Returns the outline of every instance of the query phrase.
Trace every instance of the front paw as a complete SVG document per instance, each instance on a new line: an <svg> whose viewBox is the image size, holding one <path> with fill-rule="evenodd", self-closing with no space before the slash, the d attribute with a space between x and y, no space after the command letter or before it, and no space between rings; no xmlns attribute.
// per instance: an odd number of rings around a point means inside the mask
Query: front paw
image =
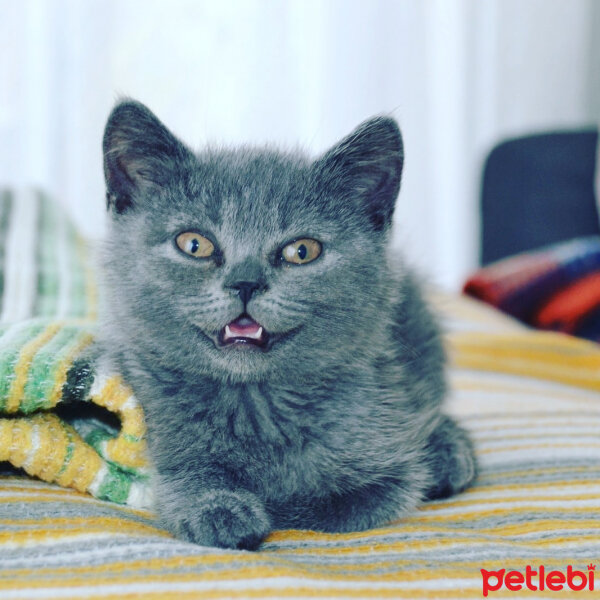
<svg viewBox="0 0 600 600"><path fill-rule="evenodd" d="M164 525L180 539L201 545L225 548L255 550L270 531L270 523L262 504L258 498L249 492L236 492L224 490L212 490L202 494L191 501L187 498L185 506L171 506L170 515L162 514Z"/></svg>
<svg viewBox="0 0 600 600"><path fill-rule="evenodd" d="M431 465L433 480L432 485L425 495L429 499L444 498L460 492L467 488L477 476L477 466L474 449L468 434L449 417L444 416L437 428L431 436L427 447L428 461Z"/></svg>

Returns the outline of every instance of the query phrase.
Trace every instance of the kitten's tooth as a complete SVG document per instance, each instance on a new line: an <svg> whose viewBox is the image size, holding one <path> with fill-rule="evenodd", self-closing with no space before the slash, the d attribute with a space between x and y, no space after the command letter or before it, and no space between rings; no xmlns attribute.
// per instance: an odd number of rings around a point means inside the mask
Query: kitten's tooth
<svg viewBox="0 0 600 600"><path fill-rule="evenodd" d="M225 332L224 339L226 340L232 337L234 337L231 332L229 325L226 325L225 328Z"/></svg>
<svg viewBox="0 0 600 600"><path fill-rule="evenodd" d="M262 337L263 332L263 328L261 325L257 331L254 337L254 339L260 340Z"/></svg>

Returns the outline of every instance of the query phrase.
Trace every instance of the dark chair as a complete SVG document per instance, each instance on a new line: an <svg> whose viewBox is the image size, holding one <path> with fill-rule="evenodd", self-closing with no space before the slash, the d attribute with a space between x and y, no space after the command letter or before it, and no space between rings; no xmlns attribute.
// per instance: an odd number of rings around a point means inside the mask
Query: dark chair
<svg viewBox="0 0 600 600"><path fill-rule="evenodd" d="M526 136L501 143L491 151L484 166L481 197L481 264L485 265L501 258L548 244L586 235L600 234L600 224L594 192L594 177L598 129L587 129Z"/></svg>

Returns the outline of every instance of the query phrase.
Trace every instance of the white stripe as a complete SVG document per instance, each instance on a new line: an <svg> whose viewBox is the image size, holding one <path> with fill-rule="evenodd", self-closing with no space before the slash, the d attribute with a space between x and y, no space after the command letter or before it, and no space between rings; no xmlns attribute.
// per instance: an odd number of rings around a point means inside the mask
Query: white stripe
<svg viewBox="0 0 600 600"><path fill-rule="evenodd" d="M28 189L15 194L13 198L13 205L5 248L6 252L4 264L5 285L3 295L3 304L0 322L8 322L20 320L31 316L37 286L36 253L36 241L39 234L37 230L37 195L34 190Z"/></svg>
<svg viewBox="0 0 600 600"><path fill-rule="evenodd" d="M594 426L590 426L590 418L584 424L570 424L563 426L547 426L545 421L541 423L525 423L523 427L513 428L478 429L470 429L471 436L477 440L493 442L500 439L504 439L508 445L511 440L508 436L516 436L512 438L513 443L529 439L550 438L554 441L561 438L559 437L579 440L583 438L588 438L592 441L600 442L600 420Z"/></svg>
<svg viewBox="0 0 600 600"><path fill-rule="evenodd" d="M92 495L97 496L99 489L108 473L108 469L106 465L102 463L100 468L96 474L92 482L88 488L88 490Z"/></svg>
<svg viewBox="0 0 600 600"><path fill-rule="evenodd" d="M597 416L588 414L581 415L573 414L540 414L535 415L495 416L491 415L485 418L481 418L477 416L470 419L463 419L463 422L471 423L474 430L486 431L503 430L510 428L517 428L528 427L533 423L541 427L545 427L556 424L560 425L581 427L594 421L600 422L600 412Z"/></svg>
<svg viewBox="0 0 600 600"><path fill-rule="evenodd" d="M151 485L148 483L135 482L131 485L129 494L126 502L128 506L140 509L149 509L153 507L154 501L153 502L154 494Z"/></svg>
<svg viewBox="0 0 600 600"><path fill-rule="evenodd" d="M89 397L93 398L101 393L110 378L111 377L99 372L95 377L89 392Z"/></svg>
<svg viewBox="0 0 600 600"><path fill-rule="evenodd" d="M362 590L366 591L365 598L371 598L370 592L377 590L430 589L456 590L458 598L463 597L461 593L470 588L481 589L481 578L448 578L420 581L403 581L391 582L330 580L314 579L307 577L269 577L268 579L262 578L227 581L209 581L133 583L122 583L110 585L75 586L65 583L65 587L27 588L16 590L2 590L2 600L47 598L98 597L113 595L119 596L149 593L155 595L160 592L223 591L296 588L315 590L328 590L345 589ZM313 597L309 590L306 595L299 591L297 595L287 596L285 598L297 598Z"/></svg>
<svg viewBox="0 0 600 600"><path fill-rule="evenodd" d="M578 435L575 430L572 435L554 435L549 439L546 437L527 437L515 439L505 439L503 438L490 440L480 439L476 441L476 446L479 451L497 449L499 450L516 448L518 446L526 446L527 452L533 447L548 447L549 450L562 452L561 444L576 444L580 446L585 446L588 442L593 448L596 444L600 447L600 436L598 430L590 435ZM543 429L539 428L536 433L545 433Z"/></svg>
<svg viewBox="0 0 600 600"><path fill-rule="evenodd" d="M93 533L75 533L67 529L58 529L53 531L49 537L32 539L28 537L18 541L12 540L2 543L1 547L3 551L11 549L22 548L36 548L46 546L51 547L58 542L64 543L67 539L71 543L75 542L84 544L103 539L119 539L125 537L131 537L132 533L123 533L115 531L111 532L110 531ZM137 537L143 536L144 531L134 532ZM3 590L1 597L4 600ZM151 531L148 536L152 536Z"/></svg>
<svg viewBox="0 0 600 600"><path fill-rule="evenodd" d="M136 397L132 394L128 398L122 405L121 412L128 410L129 410L140 407Z"/></svg>
<svg viewBox="0 0 600 600"><path fill-rule="evenodd" d="M23 330L28 329L31 325L32 321L20 321L9 326L4 333L0 338L0 348L5 347L10 345L16 337L18 337Z"/></svg>
<svg viewBox="0 0 600 600"><path fill-rule="evenodd" d="M140 541L139 537L131 542L120 539L118 544L104 544L93 549L85 546L79 546L70 541L56 540L55 547L44 548L45 553L25 554L18 556L2 556L1 562L3 568L18 568L23 563L27 563L27 568L72 565L87 566L99 560L103 562L114 563L120 562L124 558L128 560L144 559L150 555L167 559L173 558L223 554L225 560L231 560L230 551L213 548L193 546L185 542L180 542L172 538L165 538L161 536Z"/></svg>
<svg viewBox="0 0 600 600"><path fill-rule="evenodd" d="M35 422L32 428L31 443L31 447L27 453L27 457L25 461L22 466L25 471L29 472L31 471L36 454L39 449L40 445L39 425Z"/></svg>
<svg viewBox="0 0 600 600"><path fill-rule="evenodd" d="M539 508L545 511L556 508L560 511L565 512L569 508L595 508L600 507L600 497L587 500L572 500L562 499L552 500L548 499L540 500L520 500L492 503L488 503L484 500L474 505L450 506L439 505L432 510L426 510L427 516L436 517L442 515L450 515L475 512L476 513L492 509L496 510L503 509L512 509L520 507L525 507L531 509Z"/></svg>
<svg viewBox="0 0 600 600"><path fill-rule="evenodd" d="M547 463L550 461L556 461L556 465L551 466L561 467L563 462L570 459L585 459L588 464L593 465L600 461L600 448L596 447L567 447L557 448L550 445L548 447L534 448L521 448L510 451L497 450L489 453L478 454L477 459L482 467L487 467L501 465L507 467L517 463L521 468L532 469L536 469L539 463Z"/></svg>
<svg viewBox="0 0 600 600"><path fill-rule="evenodd" d="M165 558L187 556L202 556L208 554L212 555L222 553L230 560L231 555L225 550L214 548L193 547L187 543L168 538L166 540L161 536L140 541L138 537L135 541L129 542L120 539L118 544L105 544L91 549L87 546L79 546L70 541L55 540L56 544L54 547L44 548L45 553L37 552L31 555L29 553L18 556L2 556L1 563L3 568L18 568L21 563L26 563L28 568L51 566L55 565L60 566L75 564L83 566L87 566L97 560L108 559L109 563L118 562L123 558L130 560L138 557L159 556Z"/></svg>
<svg viewBox="0 0 600 600"><path fill-rule="evenodd" d="M596 484L587 484L583 483L582 485L573 485L561 486L560 488L543 485L538 486L529 484L526 489L517 488L494 490L486 490L478 491L477 488L463 495L456 496L450 501L459 501L484 500L495 498L511 498L528 497L534 495L541 495L548 498L555 497L559 497L572 495L579 496L583 494L594 494L600 499L600 485ZM443 505L443 501L435 501L436 504ZM550 484L553 482L546 482Z"/></svg>

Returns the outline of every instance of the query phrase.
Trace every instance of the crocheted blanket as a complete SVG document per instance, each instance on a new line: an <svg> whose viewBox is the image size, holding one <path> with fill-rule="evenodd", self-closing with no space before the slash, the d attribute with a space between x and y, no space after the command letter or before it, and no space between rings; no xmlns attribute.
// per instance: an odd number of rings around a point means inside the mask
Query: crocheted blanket
<svg viewBox="0 0 600 600"><path fill-rule="evenodd" d="M2 311L0 317L0 460L43 480L89 493L98 498L139 507L149 506L150 501L148 472L146 466L143 414L130 389L100 364L84 357L92 342L96 309L96 291L89 259L89 250L61 211L41 193L29 190L17 193L5 192L0 194L0 254L2 258Z"/></svg>
<svg viewBox="0 0 600 600"><path fill-rule="evenodd" d="M472 275L463 288L466 293L484 301L515 317L532 327L562 332L600 342L600 237L590 236L548 246L535 251L525 252L496 262L481 269Z"/></svg>

